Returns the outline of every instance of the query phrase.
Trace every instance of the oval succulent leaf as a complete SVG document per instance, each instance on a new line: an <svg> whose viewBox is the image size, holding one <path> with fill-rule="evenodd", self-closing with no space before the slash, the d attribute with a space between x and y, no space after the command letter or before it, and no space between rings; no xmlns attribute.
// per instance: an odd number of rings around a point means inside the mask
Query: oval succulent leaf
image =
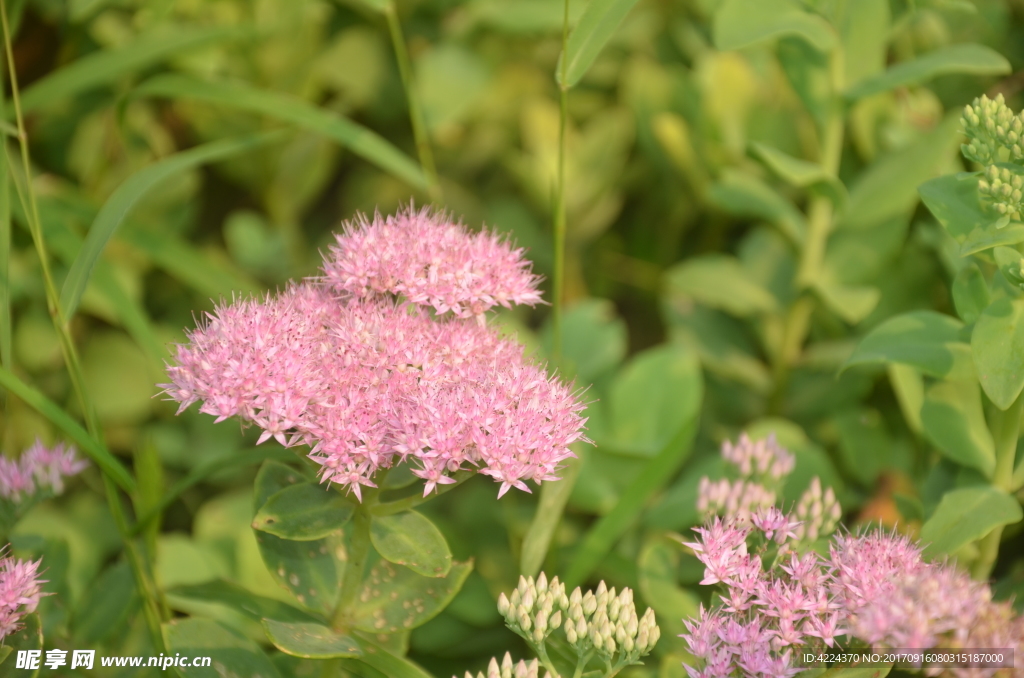
<svg viewBox="0 0 1024 678"><path fill-rule="evenodd" d="M282 489L271 496L257 512L252 523L252 528L286 539L297 541L317 540L337 532L351 518L354 508L346 498L324 486L314 483L301 483Z"/></svg>
<svg viewBox="0 0 1024 678"><path fill-rule="evenodd" d="M1005 410L1017 399L1024 387L1024 305L1024 299L1013 300L1004 297L994 302L983 311L976 324L971 337L971 349L982 387L986 394L998 408Z"/></svg>
<svg viewBox="0 0 1024 678"><path fill-rule="evenodd" d="M369 632L389 634L418 627L430 620L444 609L461 589L473 567L473 562L453 563L447 576L442 578L425 577L417 574L406 568L397 567L388 561L380 561L370 571L352 613L353 627Z"/></svg>
<svg viewBox="0 0 1024 678"><path fill-rule="evenodd" d="M414 511L408 511L388 516L375 516L371 524L371 540L374 547L383 558L393 563L405 566L417 573L429 577L446 577L452 565L452 556L443 535L433 523L422 515Z"/></svg>
<svg viewBox="0 0 1024 678"><path fill-rule="evenodd" d="M264 619L262 625L270 641L280 650L289 655L310 659L325 659L343 657L352 658L362 654L355 640L349 636L338 633L329 627L321 624L310 622L294 623L282 622L270 619Z"/></svg>

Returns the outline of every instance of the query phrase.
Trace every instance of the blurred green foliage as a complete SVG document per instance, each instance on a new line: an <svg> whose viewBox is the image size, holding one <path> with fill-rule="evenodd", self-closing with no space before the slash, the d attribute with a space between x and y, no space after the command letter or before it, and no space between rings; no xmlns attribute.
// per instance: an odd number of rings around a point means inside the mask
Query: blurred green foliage
<svg viewBox="0 0 1024 678"><path fill-rule="evenodd" d="M799 461L786 496L793 501L814 474L836 489L850 524L875 521L915 526L949 507L946 491L973 486L988 461L942 456L929 435L921 367L842 367L864 335L898 313L929 309L948 313L977 290L960 272L959 246L919 204L917 186L932 177L964 170L957 124L962 106L984 91L1003 93L1016 111L1024 88L1024 4L1017 0L764 0L641 0L570 94L566 161L568 233L563 372L589 388L589 437L563 519L532 531L538 499L513 492L496 503L491 483L476 477L422 509L448 540L448 564L466 582L447 608L414 630L379 637L440 677L483 667L488 657L523 648L494 611L497 594L513 587L523 562L578 582L601 579L635 588L666 631L652 658L630 676L682 676L681 623L701 602L699 566L670 536L699 522L695 501L699 478L724 474L716 446L744 429L756 436L774 432ZM8 2L42 223L65 308L79 307L71 328L108 445L135 473L161 515L146 534L166 607L193 616L170 633L186 648L225 632L262 667L261 645L281 676L311 676L312 663L274 651L258 621L233 609L232 602L258 593L262 605L296 604L278 573L266 568L268 535L254 536L252 488L260 462L291 457L278 448L256 455L253 434L154 399L168 349L219 298L274 289L290 278L316 275L318 257L344 219L429 200L405 97L381 3L370 0L28 0ZM557 163L559 107L555 70L561 47L562 6L552 0L401 0L396 6L440 179L441 205L473 227L486 224L511 234L547 278L554 272L550 228ZM36 507L12 535L16 551L45 556L52 595L41 607L47 647L101 648L101 655L151 652L129 572L93 471L64 498ZM23 209L10 190L14 226L8 258L10 310L4 365L78 417ZM61 434L21 399L8 393L0 421L6 454ZM547 308L506 313L499 320L543 360L552 352ZM995 571L1004 597L1021 588L1018 545L1006 545ZM829 209L827 241L815 263L802 256L819 210ZM308 577L336 580L333 559L310 559ZM839 39L847 58L831 66L821 50ZM839 141L828 168L829 120L838 117ZM538 529L554 538L549 552L528 536ZM360 663L363 676L387 671ZM572 0L572 21L587 3Z"/></svg>

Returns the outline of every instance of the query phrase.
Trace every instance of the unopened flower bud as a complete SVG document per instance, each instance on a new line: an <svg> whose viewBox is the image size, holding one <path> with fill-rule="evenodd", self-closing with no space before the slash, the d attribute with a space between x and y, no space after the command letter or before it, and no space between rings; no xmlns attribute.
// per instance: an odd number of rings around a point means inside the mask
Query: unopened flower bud
<svg viewBox="0 0 1024 678"><path fill-rule="evenodd" d="M499 612L503 617L507 616L510 608L510 603L508 599L503 592L499 595L498 604L497 602Z"/></svg>

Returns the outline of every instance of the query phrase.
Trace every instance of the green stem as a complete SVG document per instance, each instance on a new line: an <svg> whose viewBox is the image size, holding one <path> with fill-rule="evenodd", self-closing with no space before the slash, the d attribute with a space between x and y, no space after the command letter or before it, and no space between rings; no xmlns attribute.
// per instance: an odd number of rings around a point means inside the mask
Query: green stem
<svg viewBox="0 0 1024 678"><path fill-rule="evenodd" d="M356 509L352 519L352 526L348 545L347 560L342 581L339 601L333 615L332 622L335 629L342 630L347 626L350 612L358 597L370 548L371 511L377 500L379 490L371 488L364 490L364 499Z"/></svg>
<svg viewBox="0 0 1024 678"><path fill-rule="evenodd" d="M593 656L595 651L591 649L578 658L577 665L572 678L581 678L582 675L587 665Z"/></svg>
<svg viewBox="0 0 1024 678"><path fill-rule="evenodd" d="M559 672L556 669L548 656L544 642L542 641L541 643L537 644L530 643L535 649L537 656L541 663L551 676L556 678L560 676Z"/></svg>
<svg viewBox="0 0 1024 678"><path fill-rule="evenodd" d="M560 364L562 355L562 321L564 301L565 275L565 246L567 226L566 183L565 169L566 159L568 108L568 91L567 78L568 58L567 51L569 32L569 0L564 0L563 9L562 46L559 83L560 104L556 194L554 209L553 249L554 253L553 274L552 326L553 334L552 359L556 367Z"/></svg>
<svg viewBox="0 0 1024 678"><path fill-rule="evenodd" d="M442 192L419 97L413 80L411 64L400 20L394 2L388 2L384 11L401 79L408 103L411 123L420 163L428 182L428 192L432 202L442 203Z"/></svg>
<svg viewBox="0 0 1024 678"><path fill-rule="evenodd" d="M813 288L819 279L829 236L833 226L834 206L830 198L820 195L812 199L808 208L808 229L802 246L796 280L800 296L790 309L784 324L781 347L776 356L775 372L775 388L770 402L773 409L780 405L790 369L799 356L810 327L810 317L814 308ZM844 106L841 94L843 87L843 54L837 46L830 57L830 72L832 88L832 99L822 132L822 140L819 164L830 177L837 175L841 158L844 138Z"/></svg>
<svg viewBox="0 0 1024 678"><path fill-rule="evenodd" d="M1024 393L1005 411L997 411L992 422L992 427L995 441L996 463L992 481L994 487L1007 492L1012 491L1015 458L1020 425L1021 411L1024 406ZM1004 526L998 526L978 542L979 556L972 569L972 574L976 580L983 580L989 577L997 559Z"/></svg>
<svg viewBox="0 0 1024 678"><path fill-rule="evenodd" d="M24 194L19 190L19 196L24 204L30 231L40 262L48 309L58 334L62 352L73 388L81 407L89 433L97 441L103 440L96 411L86 393L77 351L71 336L69 322L62 311L50 268L37 201L32 185L32 176L27 134L22 112L7 11L6 0L0 0L0 23L2 27L19 145L25 184ZM104 470L103 475L108 504L123 542L139 593L143 601L144 613L154 647L159 652L166 651L161 626L161 610L155 584L150 577L148 565L130 535L126 519L113 478Z"/></svg>

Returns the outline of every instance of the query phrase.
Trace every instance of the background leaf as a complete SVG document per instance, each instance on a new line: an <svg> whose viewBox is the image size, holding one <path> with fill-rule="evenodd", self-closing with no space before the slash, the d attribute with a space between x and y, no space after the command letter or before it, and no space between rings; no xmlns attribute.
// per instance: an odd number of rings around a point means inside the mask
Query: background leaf
<svg viewBox="0 0 1024 678"><path fill-rule="evenodd" d="M1018 502L1003 491L991 486L976 486L946 492L934 513L921 528L921 540L925 545L924 551L926 555L935 556L954 553L964 546L983 537L996 527L1021 520L1024 515Z"/></svg>
<svg viewBox="0 0 1024 678"><path fill-rule="evenodd" d="M585 74L621 22L638 0L592 0L586 6L578 21L570 34L565 53L560 58L560 62L556 68L556 79L562 87L570 88L576 85ZM567 59L567 63L563 66L561 59ZM563 69L565 73L564 82L562 77Z"/></svg>
<svg viewBox="0 0 1024 678"><path fill-rule="evenodd" d="M956 44L934 51L915 59L897 64L879 75L864 80L850 88L845 94L848 99L857 99L897 87L917 84L941 75L956 73L976 75L996 75L1008 73L1012 70L1008 60L997 52L985 46L976 44Z"/></svg>

